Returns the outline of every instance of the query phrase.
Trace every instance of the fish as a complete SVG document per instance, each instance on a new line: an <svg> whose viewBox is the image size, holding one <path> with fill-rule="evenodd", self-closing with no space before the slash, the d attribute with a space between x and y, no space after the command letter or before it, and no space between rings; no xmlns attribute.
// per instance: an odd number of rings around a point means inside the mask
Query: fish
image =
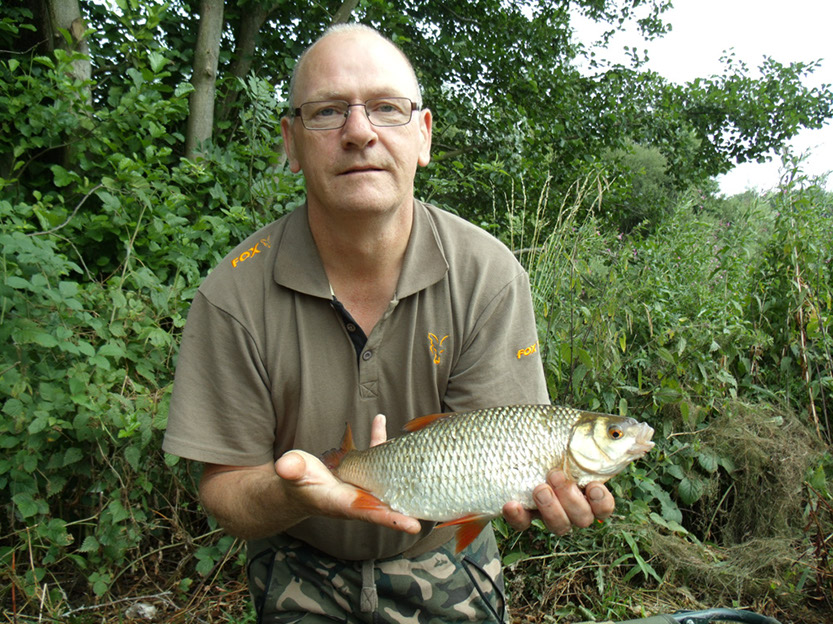
<svg viewBox="0 0 833 624"><path fill-rule="evenodd" d="M527 509L536 509L531 492L545 480L550 470L557 469L582 488L592 481L604 483L654 447L652 427L632 418L550 405L512 405L464 412L423 416L407 422L403 434L364 450L356 450L349 422L340 447L323 454L322 461L341 480L360 488L352 507L359 509L372 509L387 506L395 511L424 520L439 522L437 527L456 526L456 551L462 551L492 519L500 515L503 505L510 501L518 501Z"/></svg>

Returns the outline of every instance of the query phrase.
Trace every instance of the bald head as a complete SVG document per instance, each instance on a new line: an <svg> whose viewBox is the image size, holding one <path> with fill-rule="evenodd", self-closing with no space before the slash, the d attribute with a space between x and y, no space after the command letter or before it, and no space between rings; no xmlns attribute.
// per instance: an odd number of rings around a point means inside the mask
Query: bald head
<svg viewBox="0 0 833 624"><path fill-rule="evenodd" d="M329 44L337 44L337 38L367 39L368 44L375 44L379 51L391 56L392 62L404 62L413 92L406 95L414 100L421 108L422 104L421 90L413 67L406 55L390 40L371 27L363 24L354 23L336 25L329 28L312 44L305 50L299 58L293 70L289 85L288 101L292 109L304 102L296 100L300 85L307 79L306 73L310 70L308 60L318 46L325 41Z"/></svg>

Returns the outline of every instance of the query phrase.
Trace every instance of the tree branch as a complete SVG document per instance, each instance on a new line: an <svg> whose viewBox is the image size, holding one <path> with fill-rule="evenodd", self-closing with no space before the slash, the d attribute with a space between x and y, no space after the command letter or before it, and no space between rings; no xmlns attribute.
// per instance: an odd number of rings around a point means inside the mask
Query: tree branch
<svg viewBox="0 0 833 624"><path fill-rule="evenodd" d="M94 192L103 187L103 184L98 184L87 193L76 206L72 212L63 223L55 227L45 231L31 233L27 233L26 236L37 236L51 234L61 229L69 224L80 208Z"/></svg>
<svg viewBox="0 0 833 624"><path fill-rule="evenodd" d="M348 22L353 11L358 4L359 0L345 0L336 12L332 19L331 24L332 25L340 24Z"/></svg>

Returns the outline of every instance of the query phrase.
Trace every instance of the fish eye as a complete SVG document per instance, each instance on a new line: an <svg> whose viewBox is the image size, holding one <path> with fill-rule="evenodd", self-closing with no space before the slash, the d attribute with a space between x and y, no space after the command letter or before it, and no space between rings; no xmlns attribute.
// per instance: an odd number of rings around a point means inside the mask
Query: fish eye
<svg viewBox="0 0 833 624"><path fill-rule="evenodd" d="M624 435L622 429L618 426L614 425L608 428L608 432L609 436L614 440L618 440Z"/></svg>

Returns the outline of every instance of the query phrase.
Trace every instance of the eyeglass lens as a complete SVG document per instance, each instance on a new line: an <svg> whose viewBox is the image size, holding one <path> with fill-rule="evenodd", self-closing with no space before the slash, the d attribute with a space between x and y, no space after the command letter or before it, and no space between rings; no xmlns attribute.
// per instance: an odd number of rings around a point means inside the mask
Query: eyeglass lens
<svg viewBox="0 0 833 624"><path fill-rule="evenodd" d="M335 129L344 126L351 107L360 106L364 107L368 118L371 124L384 127L389 126L406 125L410 120L415 106L410 99L402 97L388 97L371 99L362 104L350 104L345 101L335 100L303 103L298 109L304 126L308 129Z"/></svg>

